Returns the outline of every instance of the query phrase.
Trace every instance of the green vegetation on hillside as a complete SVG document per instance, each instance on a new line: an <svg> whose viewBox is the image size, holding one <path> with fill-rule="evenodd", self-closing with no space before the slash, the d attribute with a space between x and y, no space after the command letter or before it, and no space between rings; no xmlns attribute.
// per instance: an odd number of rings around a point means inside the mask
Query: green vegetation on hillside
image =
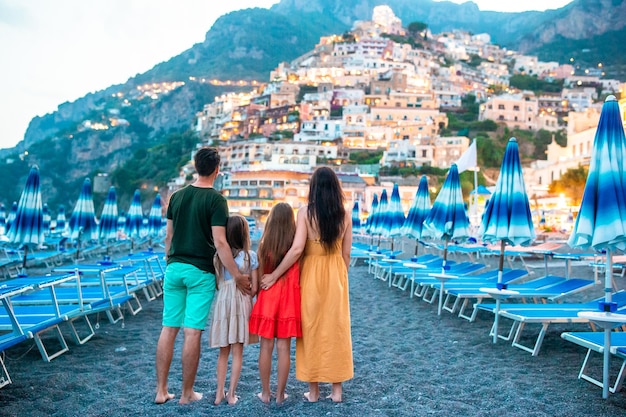
<svg viewBox="0 0 626 417"><path fill-rule="evenodd" d="M509 82L510 86L521 90L528 90L532 91L536 94L547 93L561 93L563 89L563 80L545 81L547 80L540 79L535 75L515 74L510 77Z"/></svg>

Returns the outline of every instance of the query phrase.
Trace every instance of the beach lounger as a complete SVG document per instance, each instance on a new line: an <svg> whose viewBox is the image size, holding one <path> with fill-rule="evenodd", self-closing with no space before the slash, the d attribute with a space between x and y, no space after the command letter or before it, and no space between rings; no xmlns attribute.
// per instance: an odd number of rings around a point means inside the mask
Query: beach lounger
<svg viewBox="0 0 626 417"><path fill-rule="evenodd" d="M587 353L583 361L578 377L592 383L597 386L603 388L603 381L594 377L589 374L590 363L590 359L593 352L604 354L604 332L565 332L560 335L565 340L574 343L587 349ZM617 392L621 389L626 373L626 332L611 332L611 344L610 353L623 360L618 374L612 387L609 387L609 392L613 393Z"/></svg>

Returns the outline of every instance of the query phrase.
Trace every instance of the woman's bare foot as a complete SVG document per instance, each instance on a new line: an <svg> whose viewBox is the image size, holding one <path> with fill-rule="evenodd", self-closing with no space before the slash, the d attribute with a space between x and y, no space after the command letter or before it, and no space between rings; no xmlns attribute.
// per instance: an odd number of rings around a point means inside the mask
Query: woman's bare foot
<svg viewBox="0 0 626 417"><path fill-rule="evenodd" d="M157 393L157 394L155 398L155 403L158 404L163 404L169 400L170 400L175 398L175 395L169 392L165 394L165 395Z"/></svg>
<svg viewBox="0 0 626 417"><path fill-rule="evenodd" d="M258 393L257 396L263 403L267 404L271 401L270 400L271 395L269 394L265 395L262 391L261 393Z"/></svg>
<svg viewBox="0 0 626 417"><path fill-rule="evenodd" d="M186 404L201 400L203 398L203 394L194 391L191 395L187 396L181 396L181 399L179 400L179 404Z"/></svg>
<svg viewBox="0 0 626 417"><path fill-rule="evenodd" d="M229 405L234 405L238 402L239 398L237 395L231 395L228 393L226 393L226 398Z"/></svg>
<svg viewBox="0 0 626 417"><path fill-rule="evenodd" d="M277 393L276 398L276 402L277 404L281 404L287 400L289 396L288 394L284 393L283 392L282 399Z"/></svg>
<svg viewBox="0 0 626 417"><path fill-rule="evenodd" d="M216 396L214 401L214 405L220 405L225 398L225 394L223 390L216 392Z"/></svg>
<svg viewBox="0 0 626 417"><path fill-rule="evenodd" d="M327 399L331 399L334 403L338 403L342 402L342 397L341 393L337 394L334 394L332 393L325 397Z"/></svg>
<svg viewBox="0 0 626 417"><path fill-rule="evenodd" d="M304 395L305 399L309 402L317 402L319 399L319 393L316 394L318 395L313 395L313 394L309 392L305 392Z"/></svg>

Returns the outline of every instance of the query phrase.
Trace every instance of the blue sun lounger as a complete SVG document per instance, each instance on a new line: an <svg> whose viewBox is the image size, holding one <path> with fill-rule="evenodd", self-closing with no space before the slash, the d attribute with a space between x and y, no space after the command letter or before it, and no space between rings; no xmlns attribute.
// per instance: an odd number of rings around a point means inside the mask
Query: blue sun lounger
<svg viewBox="0 0 626 417"><path fill-rule="evenodd" d="M604 332L565 332L560 335L563 339L588 349L579 373L578 378L592 383L597 386L603 388L603 381L592 376L588 373L590 366L590 359L593 352L604 354ZM610 352L623 361L613 386L609 388L609 392L613 393L618 392L621 388L626 375L626 332L611 332L611 345Z"/></svg>

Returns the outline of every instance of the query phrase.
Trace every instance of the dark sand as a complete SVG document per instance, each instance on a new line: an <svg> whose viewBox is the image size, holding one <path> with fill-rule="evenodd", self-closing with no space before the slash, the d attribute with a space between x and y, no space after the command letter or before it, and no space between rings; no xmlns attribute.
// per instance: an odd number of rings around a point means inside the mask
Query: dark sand
<svg viewBox="0 0 626 417"><path fill-rule="evenodd" d="M90 416L217 415L261 416L267 414L283 416L308 415L373 416L626 416L626 389L603 400L600 388L576 378L586 350L560 338L560 332L568 330L587 330L589 326L577 324L550 326L539 356L535 357L502 341L494 345L488 334L493 318L483 313L472 323L446 312L437 317L436 305L408 297L408 293L388 288L387 283L372 278L363 262L350 270L352 325L355 377L344 384L344 402L337 405L326 399L316 404L304 403L302 395L308 384L295 380L295 357L287 389L290 397L283 406L261 404L256 395L260 389L257 367L258 344L244 349L244 366L238 389L240 400L236 406L212 406L215 389L215 367L218 351L208 348L206 336L195 390L204 393L204 400L183 407L175 400L162 405L153 404L155 383L154 356L160 328L161 299L148 303L142 298L144 309L135 316L128 315L122 324L109 324L104 314L91 320L100 324L93 339L83 346L77 346L67 337L71 350L50 363L43 362L32 340L5 351L5 362L14 383L0 390L0 416ZM179 394L181 382L180 358L182 341L180 334L170 375L170 391ZM574 267L574 276L590 278L593 274L589 266ZM562 262L552 261L550 273L563 274ZM578 298L588 299L603 293L600 286ZM542 261L536 259L533 278L543 274ZM601 377L601 357L596 355L595 368ZM613 359L612 376L616 376L620 363ZM327 384L322 386L323 397L331 391Z"/></svg>

